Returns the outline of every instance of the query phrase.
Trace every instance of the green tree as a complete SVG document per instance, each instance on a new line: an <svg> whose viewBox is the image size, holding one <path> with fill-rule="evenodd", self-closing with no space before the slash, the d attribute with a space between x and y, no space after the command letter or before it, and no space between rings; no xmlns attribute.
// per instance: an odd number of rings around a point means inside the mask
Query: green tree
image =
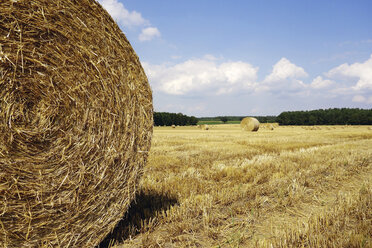
<svg viewBox="0 0 372 248"><path fill-rule="evenodd" d="M228 120L228 118L224 116L225 117L220 117L220 120L224 123L226 123Z"/></svg>
<svg viewBox="0 0 372 248"><path fill-rule="evenodd" d="M372 109L352 109L344 108L340 109L334 108L323 110L323 109L308 111L301 111L283 112L275 119L282 125L343 125L347 124L356 125L372 125Z"/></svg>

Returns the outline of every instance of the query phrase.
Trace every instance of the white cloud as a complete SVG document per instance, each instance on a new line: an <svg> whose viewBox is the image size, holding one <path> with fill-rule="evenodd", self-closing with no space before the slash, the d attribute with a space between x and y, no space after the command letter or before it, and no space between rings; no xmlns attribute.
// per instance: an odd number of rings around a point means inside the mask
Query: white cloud
<svg viewBox="0 0 372 248"><path fill-rule="evenodd" d="M292 63L287 59L285 58L281 58L273 67L272 73L266 77L264 81L267 82L276 82L289 79L294 79L298 78L307 77L308 75L303 68L300 67Z"/></svg>
<svg viewBox="0 0 372 248"><path fill-rule="evenodd" d="M282 58L274 65L271 73L267 76L265 78L260 85L259 90L268 91L279 91L283 92L290 91L299 91L302 89L306 88L306 85L299 79L308 76L308 75L303 68L296 65L292 63L286 58Z"/></svg>
<svg viewBox="0 0 372 248"><path fill-rule="evenodd" d="M144 67L154 91L162 92L170 95L189 96L201 96L237 94L235 93L253 93L258 94L266 92L275 96L300 96L304 98L312 97L316 96L320 99L336 99L340 97L345 97L342 99L365 104L372 104L372 91L367 88L357 88L360 81L369 82L368 77L370 70L368 70L369 60L365 62L339 66L305 84L302 78L307 77L307 72L301 67L291 62L285 58L280 59L273 67L272 71L262 80L258 80L257 76L258 68L251 64L240 61L226 61L222 58L217 58L211 55L207 55L197 59L192 59L179 63L172 63L157 65L147 63L143 63ZM350 75L360 75L354 81L350 81ZM353 74L348 72L352 72L357 71ZM360 85L368 85L365 83Z"/></svg>
<svg viewBox="0 0 372 248"><path fill-rule="evenodd" d="M113 18L114 20L123 25L127 27L140 26L141 26L149 24L147 20L142 17L141 13L135 11L131 11L127 10L123 4L117 0L98 0L98 1L109 13Z"/></svg>
<svg viewBox="0 0 372 248"><path fill-rule="evenodd" d="M154 89L169 94L175 95L198 94L213 94L211 95L227 94L238 91L244 90L253 91L256 86L257 74L258 68L254 67L250 64L241 61L218 63L218 60L212 59L204 58L200 59L193 59L174 65L152 65L147 63L143 63L144 68Z"/></svg>
<svg viewBox="0 0 372 248"><path fill-rule="evenodd" d="M358 95L354 96L352 100L353 102L362 103L372 104L372 96L368 97L368 98L361 95Z"/></svg>
<svg viewBox="0 0 372 248"><path fill-rule="evenodd" d="M369 59L362 63L355 63L350 65L345 63L329 71L326 75L331 78L337 78L341 80L351 80L355 79L356 83L351 89L356 91L365 90L372 90L372 54Z"/></svg>
<svg viewBox="0 0 372 248"><path fill-rule="evenodd" d="M365 97L360 95L357 95L353 97L352 101L355 102L361 103L366 102L366 98Z"/></svg>
<svg viewBox="0 0 372 248"><path fill-rule="evenodd" d="M319 76L315 78L312 82L310 86L315 89L323 89L328 87L334 84L335 82L331 80L325 79L324 79L320 76Z"/></svg>
<svg viewBox="0 0 372 248"><path fill-rule="evenodd" d="M122 3L117 0L97 0L108 12L113 18L117 22L125 27L142 27L142 30L138 37L140 41L149 41L156 37L160 37L161 35L159 30L155 27L147 27L151 25L149 21L142 17L141 13L134 11L128 11Z"/></svg>
<svg viewBox="0 0 372 248"><path fill-rule="evenodd" d="M160 37L161 35L158 29L154 27L147 27L149 28L144 28L139 36L139 40L142 41L149 41L156 37Z"/></svg>

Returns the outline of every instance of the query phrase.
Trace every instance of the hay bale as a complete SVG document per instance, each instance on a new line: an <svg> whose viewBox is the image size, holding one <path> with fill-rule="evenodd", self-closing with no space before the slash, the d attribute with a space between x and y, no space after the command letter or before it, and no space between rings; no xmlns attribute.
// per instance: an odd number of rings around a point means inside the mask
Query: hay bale
<svg viewBox="0 0 372 248"><path fill-rule="evenodd" d="M176 128L176 125L171 125L172 128Z"/></svg>
<svg viewBox="0 0 372 248"><path fill-rule="evenodd" d="M198 127L202 130L209 130L209 126L207 124L203 124Z"/></svg>
<svg viewBox="0 0 372 248"><path fill-rule="evenodd" d="M137 56L121 30L105 10L94 0L34 0L30 1L1 1L0 6L0 204L0 247L95 247L113 228L127 210L134 197L150 146L152 131L152 97L148 81Z"/></svg>
<svg viewBox="0 0 372 248"><path fill-rule="evenodd" d="M242 130L247 131L258 131L260 125L259 121L255 118L251 117L247 117L243 119L242 120L240 124Z"/></svg>
<svg viewBox="0 0 372 248"><path fill-rule="evenodd" d="M264 130L268 129L266 130L274 130L274 124L272 123L259 123L259 128ZM291 128L293 128L292 126Z"/></svg>
<svg viewBox="0 0 372 248"><path fill-rule="evenodd" d="M275 128L279 127L279 123L272 123L273 127Z"/></svg>

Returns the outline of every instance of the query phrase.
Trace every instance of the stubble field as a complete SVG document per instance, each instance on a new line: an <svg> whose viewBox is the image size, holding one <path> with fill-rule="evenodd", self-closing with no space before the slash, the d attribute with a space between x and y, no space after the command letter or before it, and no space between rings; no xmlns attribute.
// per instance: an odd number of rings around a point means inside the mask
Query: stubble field
<svg viewBox="0 0 372 248"><path fill-rule="evenodd" d="M372 247L372 130L367 126L289 127L279 127L274 130L260 130L256 132L241 132L239 125L228 124L212 126L210 130L200 130L195 127L155 127L151 151L140 185L137 198L123 220L109 237L102 243L100 247L266 247Z"/></svg>

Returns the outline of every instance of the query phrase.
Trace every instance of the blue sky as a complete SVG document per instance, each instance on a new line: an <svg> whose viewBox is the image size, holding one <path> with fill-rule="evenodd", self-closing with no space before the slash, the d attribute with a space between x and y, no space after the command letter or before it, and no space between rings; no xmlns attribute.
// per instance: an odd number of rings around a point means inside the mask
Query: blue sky
<svg viewBox="0 0 372 248"><path fill-rule="evenodd" d="M201 116L234 115L275 115L288 110L306 110L322 108L347 107L372 108L372 14L372 1L316 0L258 0L254 1L242 0L189 0L185 1L165 0L150 1L146 0L99 0L118 23L139 56L153 90L154 104L155 111L180 112L190 115Z"/></svg>

